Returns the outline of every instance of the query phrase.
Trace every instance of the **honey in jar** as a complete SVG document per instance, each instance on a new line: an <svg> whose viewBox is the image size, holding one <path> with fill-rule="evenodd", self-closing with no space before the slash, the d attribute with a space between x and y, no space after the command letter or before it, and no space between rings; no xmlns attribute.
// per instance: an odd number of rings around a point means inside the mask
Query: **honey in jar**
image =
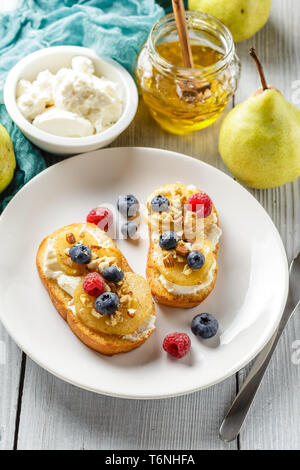
<svg viewBox="0 0 300 470"><path fill-rule="evenodd" d="M186 134L206 127L213 123L223 110L237 86L240 68L231 33L218 19L198 12L186 12L188 26L194 65L194 69L184 68L181 50L177 34L176 24L173 14L168 15L157 22L154 26L145 45L142 49L137 60L136 69L136 75L143 98L152 115L162 128L172 133L179 134Z"/></svg>

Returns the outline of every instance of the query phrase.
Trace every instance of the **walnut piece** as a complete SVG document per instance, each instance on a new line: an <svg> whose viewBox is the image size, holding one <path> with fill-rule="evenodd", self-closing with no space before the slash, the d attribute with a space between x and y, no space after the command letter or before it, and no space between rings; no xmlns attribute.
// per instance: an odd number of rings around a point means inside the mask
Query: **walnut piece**
<svg viewBox="0 0 300 470"><path fill-rule="evenodd" d="M170 268L175 266L174 258L173 258L172 254L169 254L163 258L163 262L165 267Z"/></svg>
<svg viewBox="0 0 300 470"><path fill-rule="evenodd" d="M80 300L82 304L88 307L91 307L92 306L92 302L83 294L80 295Z"/></svg>
<svg viewBox="0 0 300 470"><path fill-rule="evenodd" d="M76 241L75 237L73 233L70 232L66 234L66 239L68 243L72 245L76 243Z"/></svg>
<svg viewBox="0 0 300 470"><path fill-rule="evenodd" d="M127 313L130 318L134 318L136 310L131 308L129 309L128 309Z"/></svg>
<svg viewBox="0 0 300 470"><path fill-rule="evenodd" d="M105 322L106 324L110 326L114 326L121 322L123 322L123 317L122 312L121 312L117 310L114 314L109 316L109 317Z"/></svg>
<svg viewBox="0 0 300 470"><path fill-rule="evenodd" d="M130 296L127 294L123 295L120 297L120 301L121 305L123 303L128 303L130 300Z"/></svg>
<svg viewBox="0 0 300 470"><path fill-rule="evenodd" d="M176 247L176 253L181 256L185 256L189 253L189 249L185 246L185 244L182 240L180 241L179 241Z"/></svg>
<svg viewBox="0 0 300 470"><path fill-rule="evenodd" d="M101 318L101 314L98 312L97 312L95 308L92 308L91 313L94 317L98 319Z"/></svg>
<svg viewBox="0 0 300 470"><path fill-rule="evenodd" d="M192 269L186 264L183 269L183 274L187 276L191 274L192 274Z"/></svg>

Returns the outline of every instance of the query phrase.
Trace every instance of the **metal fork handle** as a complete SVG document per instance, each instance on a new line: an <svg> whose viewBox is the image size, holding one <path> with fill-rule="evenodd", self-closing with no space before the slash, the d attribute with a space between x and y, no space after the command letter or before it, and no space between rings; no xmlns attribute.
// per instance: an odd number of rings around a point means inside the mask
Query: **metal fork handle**
<svg viewBox="0 0 300 470"><path fill-rule="evenodd" d="M260 385L275 349L283 331L289 319L293 314L297 308L298 304L292 311L288 302L280 323L278 329L258 356L233 403L222 423L220 428L219 435L222 440L226 442L230 442L236 438L239 434L257 391Z"/></svg>

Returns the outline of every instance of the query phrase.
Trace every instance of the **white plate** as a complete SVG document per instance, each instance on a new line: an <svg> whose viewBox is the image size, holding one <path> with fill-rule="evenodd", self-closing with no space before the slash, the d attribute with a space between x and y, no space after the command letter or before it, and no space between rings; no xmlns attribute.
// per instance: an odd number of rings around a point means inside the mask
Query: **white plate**
<svg viewBox="0 0 300 470"><path fill-rule="evenodd" d="M288 272L286 256L280 237L269 216L250 193L225 174L202 162L170 151L147 148L112 148L81 155L58 163L38 175L17 194L2 215L0 222L1 265L0 270L0 313L3 324L17 344L37 363L55 375L73 384L99 393L130 398L158 398L184 394L210 386L233 374L245 365L261 350L275 330L285 305L288 286ZM219 213L223 234L220 245L218 279L214 291L198 308L183 310L157 306L157 330L143 346L132 352L112 357L106 357L92 351L79 341L56 311L39 279L35 266L35 256L40 241L54 230L69 223L84 221L89 210L100 203L115 203L119 194L134 193L142 204L153 189L163 184L179 182L194 184L208 193L212 198ZM161 348L164 335L175 331L190 333L192 341L192 351L182 360L171 359ZM220 335L210 340L199 340L191 334L190 323L194 315L201 312L210 312L216 316L220 325ZM138 245L122 240L117 242L135 271L144 276L148 241L142 239Z"/></svg>

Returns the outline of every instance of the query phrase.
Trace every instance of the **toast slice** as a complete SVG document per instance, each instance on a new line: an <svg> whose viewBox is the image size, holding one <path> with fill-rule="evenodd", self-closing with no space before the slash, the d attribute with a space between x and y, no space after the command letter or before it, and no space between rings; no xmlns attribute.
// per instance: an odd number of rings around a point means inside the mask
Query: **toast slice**
<svg viewBox="0 0 300 470"><path fill-rule="evenodd" d="M149 226L149 247L146 271L146 276L153 296L156 302L173 307L190 308L197 306L211 293L215 285L218 270L217 259L219 247L219 239L222 232L219 226L219 219L216 209L213 204L211 214L204 218L197 217L195 212L188 210L187 202L189 198L195 194L204 192L194 186L177 183L164 185L151 193L147 199L145 219ZM175 249L167 250L161 248L159 244L159 238L162 233L169 230L175 231L179 241ZM187 265L186 257L189 251L199 251L205 255L205 263L201 269L193 270ZM151 202L154 197L160 195L165 196L169 201L169 208L163 212L156 212L151 209Z"/></svg>
<svg viewBox="0 0 300 470"><path fill-rule="evenodd" d="M63 227L45 238L40 245L37 253L36 262L38 273L56 309L78 338L90 348L106 355L112 355L127 352L142 345L155 329L155 310L149 287L145 279L133 272L125 258L112 240L94 224L84 223L78 223ZM100 273L106 267L113 264L117 265L125 273L122 281L118 283L106 282L106 290L115 292L119 297L120 305L114 315L102 315L97 312L94 307L95 298L84 292L82 282L87 273L96 271ZM68 255L68 250L77 241L89 246L92 253L92 261L86 265L79 265L73 262Z"/></svg>

